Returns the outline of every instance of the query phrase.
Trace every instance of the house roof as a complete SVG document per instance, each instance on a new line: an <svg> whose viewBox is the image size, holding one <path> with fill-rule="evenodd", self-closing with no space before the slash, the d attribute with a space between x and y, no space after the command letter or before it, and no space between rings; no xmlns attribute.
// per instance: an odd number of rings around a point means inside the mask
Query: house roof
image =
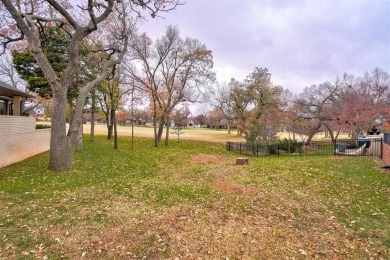
<svg viewBox="0 0 390 260"><path fill-rule="evenodd" d="M200 121L199 121L194 118L190 118L194 124L200 124Z"/></svg>
<svg viewBox="0 0 390 260"><path fill-rule="evenodd" d="M8 97L19 96L30 98L35 97L25 92L15 88L9 84L2 81L0 81L0 96L4 96Z"/></svg>

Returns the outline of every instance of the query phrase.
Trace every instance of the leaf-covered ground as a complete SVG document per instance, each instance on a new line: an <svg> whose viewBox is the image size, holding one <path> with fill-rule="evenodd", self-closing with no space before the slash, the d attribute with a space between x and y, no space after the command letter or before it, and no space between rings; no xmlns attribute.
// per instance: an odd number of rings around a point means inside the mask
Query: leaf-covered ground
<svg viewBox="0 0 390 260"><path fill-rule="evenodd" d="M390 259L390 173L378 169L378 163L374 159L324 156L250 158L250 165L235 165L236 154L224 152L224 144L183 141L172 141L169 147L154 148L152 139L136 138L135 149L131 150L128 138L120 139L120 148L114 151L112 142L98 136L95 143L85 142L85 153L75 155L73 170L69 173L55 173L47 171L48 153L43 154L0 170L0 259L116 259L293 259L315 258L328 259Z"/></svg>

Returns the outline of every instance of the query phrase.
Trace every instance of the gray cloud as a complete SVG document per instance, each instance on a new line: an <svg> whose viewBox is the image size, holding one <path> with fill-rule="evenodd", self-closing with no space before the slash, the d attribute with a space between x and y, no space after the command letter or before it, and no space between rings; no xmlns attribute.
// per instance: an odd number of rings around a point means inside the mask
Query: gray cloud
<svg viewBox="0 0 390 260"><path fill-rule="evenodd" d="M344 72L360 74L378 67L390 72L390 0L351 0L335 1L329 0L307 1L301 0L269 1L199 0L188 0L184 6L180 6L177 10L163 15L166 19L154 19L144 24L141 29L155 39L164 33L166 25L173 24L178 25L182 35L198 39L203 42L213 51L218 81L228 81L233 77L240 80L252 71L254 67L267 67L273 75L274 82L288 88L294 92L300 92L304 87L333 79Z"/></svg>

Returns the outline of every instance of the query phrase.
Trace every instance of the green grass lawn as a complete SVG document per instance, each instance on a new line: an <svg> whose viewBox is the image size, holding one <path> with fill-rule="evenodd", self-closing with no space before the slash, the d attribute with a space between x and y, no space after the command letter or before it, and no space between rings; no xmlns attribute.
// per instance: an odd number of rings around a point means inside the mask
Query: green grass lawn
<svg viewBox="0 0 390 260"><path fill-rule="evenodd" d="M225 144L188 141L171 141L170 147L153 148L153 139L136 138L135 149L131 151L129 137L119 139L119 149L114 151L112 143L102 136L97 136L94 144L85 139L85 152L75 154L73 169L70 173L55 173L47 171L48 153L41 154L17 164L0 169L0 259L33 259L37 258L58 259L102 259L166 258L193 259L200 257L204 259L284 259L288 258L359 259L390 259L390 173L378 169L378 162L368 158L321 156L295 156L250 158L250 164L243 166L234 165L237 154L225 152Z"/></svg>

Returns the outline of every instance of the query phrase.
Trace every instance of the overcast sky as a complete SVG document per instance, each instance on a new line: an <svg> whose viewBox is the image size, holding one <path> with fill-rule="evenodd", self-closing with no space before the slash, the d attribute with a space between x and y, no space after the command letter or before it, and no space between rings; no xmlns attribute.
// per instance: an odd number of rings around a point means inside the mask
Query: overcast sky
<svg viewBox="0 0 390 260"><path fill-rule="evenodd" d="M361 75L378 67L390 72L390 0L228 0L187 0L184 6L179 6L176 10L162 15L166 18L149 19L139 29L146 32L154 40L164 34L166 26L170 24L178 26L182 37L198 38L203 43L213 52L214 60L214 68L219 82L228 81L232 78L242 80L257 67L266 67L272 75L273 82L296 93L300 93L304 87L334 79L345 72Z"/></svg>

